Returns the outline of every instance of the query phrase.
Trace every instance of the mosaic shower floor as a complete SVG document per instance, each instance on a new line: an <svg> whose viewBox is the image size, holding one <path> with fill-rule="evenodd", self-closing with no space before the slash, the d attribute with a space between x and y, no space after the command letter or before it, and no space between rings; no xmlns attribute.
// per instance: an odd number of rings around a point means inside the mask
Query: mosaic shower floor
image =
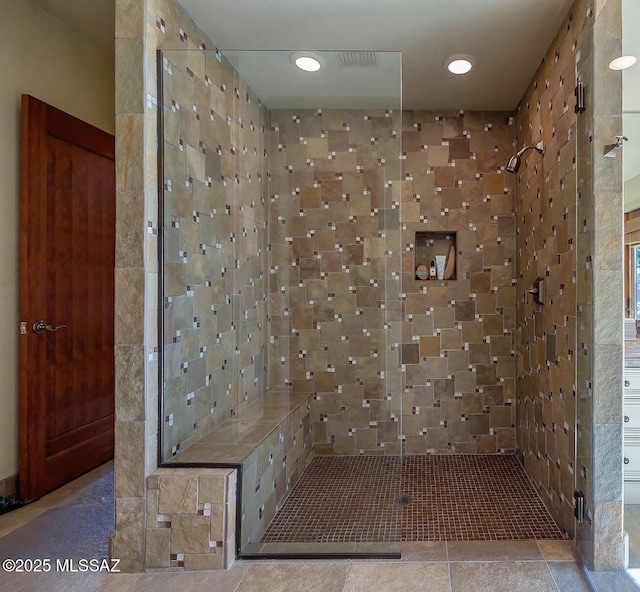
<svg viewBox="0 0 640 592"><path fill-rule="evenodd" d="M347 457L315 457L267 529L261 542L314 542L319 543L342 542L520 540L563 539L562 534L529 481L522 467L513 455L431 455L398 457L369 456ZM410 496L410 503L403 505L396 502L398 496Z"/></svg>

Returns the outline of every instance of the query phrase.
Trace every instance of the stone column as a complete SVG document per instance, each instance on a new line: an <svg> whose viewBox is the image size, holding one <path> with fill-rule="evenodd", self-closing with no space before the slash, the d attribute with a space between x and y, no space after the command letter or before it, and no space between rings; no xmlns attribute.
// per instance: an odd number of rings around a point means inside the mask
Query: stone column
<svg viewBox="0 0 640 592"><path fill-rule="evenodd" d="M622 20L620 0L595 0L593 8L595 17L593 43L594 78L593 85L593 375L593 569L598 570L624 570L623 509L622 414L623 341L622 320L624 307L623 288L623 215L622 192L622 153L615 158L604 158L605 145L612 143L615 136L622 134L622 86L621 73L610 70L608 65L612 59L621 55Z"/></svg>
<svg viewBox="0 0 640 592"><path fill-rule="evenodd" d="M115 9L116 37L115 43L116 171L115 368L115 513L115 533L111 540L110 556L121 560L121 571L142 571L144 567L145 499L145 478L151 462L147 462L147 451L155 453L147 444L147 431L157 412L152 406L147 406L145 396L149 386L148 376L154 371L148 367L149 352L153 347L150 327L154 324L154 310L158 303L153 301L154 275L158 272L155 257L147 257L150 245L147 220L151 220L146 188L147 182L145 160L145 112L147 108L145 97L145 38L147 2L143 0L116 0Z"/></svg>

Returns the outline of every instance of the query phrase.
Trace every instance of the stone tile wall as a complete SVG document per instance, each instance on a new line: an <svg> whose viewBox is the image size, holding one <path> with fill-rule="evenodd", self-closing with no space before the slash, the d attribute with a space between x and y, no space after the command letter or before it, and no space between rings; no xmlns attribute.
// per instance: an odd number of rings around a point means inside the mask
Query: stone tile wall
<svg viewBox="0 0 640 592"><path fill-rule="evenodd" d="M513 151L514 121L509 112L421 112L405 113L403 129L403 179L401 195L403 321L401 362L404 369L403 430L408 454L441 453L499 453L515 451L515 258L514 179L504 169ZM427 262L415 261L415 234L422 231L454 231L456 235L456 281L415 281L415 264Z"/></svg>
<svg viewBox="0 0 640 592"><path fill-rule="evenodd" d="M278 510L306 468L313 450L311 432L311 396L298 406L251 454L243 463L242 502L243 502L241 527L242 545L259 541Z"/></svg>
<svg viewBox="0 0 640 592"><path fill-rule="evenodd" d="M147 479L147 508L145 565L147 569L180 568L190 571L201 570L224 569L231 567L235 557L236 471L232 469L177 469L157 469Z"/></svg>
<svg viewBox="0 0 640 592"><path fill-rule="evenodd" d="M518 450L526 470L555 519L568 536L574 537L573 494L576 471L584 474L585 467L575 467L576 415L576 398L579 394L576 372L577 295L576 251L577 247L576 152L576 118L574 90L577 82L575 73L580 41L588 22L586 3L577 2L552 44L516 112L516 134L518 147L544 141L544 157L533 151L526 152L517 178L518 272L517 296L518 396ZM527 292L538 278L543 278L547 302L540 307Z"/></svg>
<svg viewBox="0 0 640 592"><path fill-rule="evenodd" d="M289 384L293 390L314 393L312 417L315 451L321 453L355 454L359 452L397 454L400 450L400 386L397 349L399 312L400 256L399 201L391 202L400 182L400 144L401 122L398 114L391 111L272 110L269 149L271 188L269 226L271 344L269 355L270 385Z"/></svg>
<svg viewBox="0 0 640 592"><path fill-rule="evenodd" d="M157 185L157 49L196 49L213 46L175 0L115 0L116 30L115 53L116 61L116 235L115 370L116 374L115 477L115 532L110 544L111 557L122 558L121 567L124 571L141 571L145 565L145 550L147 487L146 478L157 466L159 384L158 379L158 205L159 189ZM190 165L197 179L196 169L201 168L202 154L192 145ZM197 353L188 359L198 359Z"/></svg>
<svg viewBox="0 0 640 592"><path fill-rule="evenodd" d="M408 454L503 452L515 449L515 357L513 335L515 324L513 180L503 169L513 150L513 120L505 113L407 112L400 117L387 111L275 111L271 113L270 168L272 187L270 219L282 222L270 226L272 339L269 359L271 378L314 393L313 418L315 450L320 453L353 454L398 454L400 437ZM457 233L457 280L424 282L415 279L415 232L447 230ZM396 160L402 138L402 160Z"/></svg>
<svg viewBox="0 0 640 592"><path fill-rule="evenodd" d="M586 11L573 9L559 32L516 112L517 147L544 141L544 157L532 150L525 154L517 178L517 225L519 230L517 244L518 277L517 290L517 328L518 370L517 397L518 451L526 470L555 519L568 536L573 536L573 499L575 467L575 425L577 388L575 375L576 339L576 122L574 91L576 84L575 71L579 37L585 25ZM540 307L527 292L538 278L543 278L547 302Z"/></svg>
<svg viewBox="0 0 640 592"><path fill-rule="evenodd" d="M597 152L621 129L620 83L606 66L619 50L620 2L577 0L561 28L516 112L518 146L545 141L544 159L530 151L518 175L517 196L518 253L517 320L518 370L518 450L525 467L558 524L577 541L577 548L585 560L600 569L618 569L622 565L621 488L621 393L622 361L621 187L616 163L605 163ZM525 295L537 277L544 277L547 303L541 308ZM585 492L587 515L575 531L573 491ZM586 111L576 116L574 90L578 78L586 88ZM600 186L601 206L595 198Z"/></svg>
<svg viewBox="0 0 640 592"><path fill-rule="evenodd" d="M241 406L255 400L264 393L266 335L265 254L266 217L263 192L267 186L264 124L268 114L260 101L223 57L216 50L169 51L163 53L164 165L164 371L163 455L167 460L223 421L233 416Z"/></svg>
<svg viewBox="0 0 640 592"><path fill-rule="evenodd" d="M147 408L157 408L158 397L157 382L147 380L147 376L157 375L157 340L148 328L158 309L157 294L154 300L152 286L157 284L157 234L149 231L157 227L157 196L156 181L147 177L145 123L148 116L144 83L148 67L145 51L145 39L147 35L145 4L131 0L117 0L115 5L116 23L115 57L116 159L116 242L115 265L115 443L114 462L115 508L115 532L110 542L110 556L121 559L121 570L126 571L143 571L145 559L145 538L146 476L154 470L157 453L157 422Z"/></svg>
<svg viewBox="0 0 640 592"><path fill-rule="evenodd" d="M604 158L605 147L617 135L622 134L622 74L607 67L610 61L622 54L622 0L593 0L593 75L592 144L591 159L585 158L582 168L592 173L592 207L584 218L583 226L589 239L591 251L577 251L587 257L578 260L578 271L591 270L592 309L586 308L582 315L591 327L592 343L579 336L579 341L586 343L586 357L592 363L579 368L578 380L592 387L585 392L593 401L585 406L588 414L579 424L588 428L591 436L593 456L585 456L587 471L586 484L589 488L589 468L592 476L591 485L592 503L587 502L591 520L589 526L577 536L580 553L595 570L619 570L625 568L625 543L623 537L623 465L621 461L623 445L623 410L621 393L623 389L623 283L622 158ZM592 467L587 465L592 458Z"/></svg>

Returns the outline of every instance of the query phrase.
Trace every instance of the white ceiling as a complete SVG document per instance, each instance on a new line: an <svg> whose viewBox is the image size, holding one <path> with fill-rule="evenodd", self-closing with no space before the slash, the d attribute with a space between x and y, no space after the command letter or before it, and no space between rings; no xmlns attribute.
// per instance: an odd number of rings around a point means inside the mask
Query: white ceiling
<svg viewBox="0 0 640 592"><path fill-rule="evenodd" d="M226 50L346 50L402 51L402 99L404 109L444 109L511 110L515 108L574 0L321 0L178 0L219 49ZM468 76L456 76L449 73L443 67L444 60L451 55L460 53L474 55L478 64Z"/></svg>
<svg viewBox="0 0 640 592"><path fill-rule="evenodd" d="M318 72L304 72L293 65L290 51L243 51L223 50L223 54L269 108L324 109L401 109L402 69L402 54L398 52L350 52L351 61L365 59L369 65L345 65L345 60L341 59L342 52L332 51L312 52L324 65Z"/></svg>

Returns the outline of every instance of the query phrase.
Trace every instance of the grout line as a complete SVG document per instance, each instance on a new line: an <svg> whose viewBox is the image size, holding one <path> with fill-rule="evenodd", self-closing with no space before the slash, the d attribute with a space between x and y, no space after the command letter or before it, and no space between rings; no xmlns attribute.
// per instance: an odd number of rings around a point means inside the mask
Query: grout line
<svg viewBox="0 0 640 592"><path fill-rule="evenodd" d="M238 592L244 580L248 574L251 568L251 565L247 565L247 567L244 571L244 572L237 585L232 592ZM232 567L232 569L238 564L237 560Z"/></svg>
<svg viewBox="0 0 640 592"><path fill-rule="evenodd" d="M348 584L350 574L353 567L353 562L354 561L350 560L349 561L346 573L345 580L343 587L343 592L347 592L347 582Z"/></svg>
<svg viewBox="0 0 640 592"><path fill-rule="evenodd" d="M446 546L447 566L447 570L449 578L449 587L451 592L453 592L453 585L451 569L451 562L449 558L449 554L448 543L447 541Z"/></svg>
<svg viewBox="0 0 640 592"><path fill-rule="evenodd" d="M135 592L137 586L140 582L144 573L136 574L132 574L128 573L125 575L136 576L138 577L132 578L131 584L127 587L121 590L118 585L118 590L121 592ZM111 574L106 574L110 577L104 581L99 583L98 586L95 590L95 592L99 592L104 588L110 588L108 581L116 581L120 584L120 574L115 575Z"/></svg>
<svg viewBox="0 0 640 592"><path fill-rule="evenodd" d="M553 573L550 568L549 565L548 561L545 561L545 564L553 582L556 588L556 590L557 592L561 592L559 588L558 583L555 578Z"/></svg>

